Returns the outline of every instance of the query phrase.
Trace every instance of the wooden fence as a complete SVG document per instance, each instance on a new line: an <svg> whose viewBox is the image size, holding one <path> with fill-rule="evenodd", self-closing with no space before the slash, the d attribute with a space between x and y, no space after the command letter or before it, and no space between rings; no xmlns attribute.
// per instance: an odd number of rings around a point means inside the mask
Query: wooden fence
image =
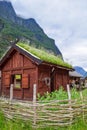
<svg viewBox="0 0 87 130"><path fill-rule="evenodd" d="M82 118L83 120L87 119L87 97L83 98L82 92L80 92L80 99L78 100L72 100L71 97L69 85L67 85L68 99L64 100L57 100L46 102L37 102L36 99L36 85L34 85L33 100L34 98L33 102L26 101L22 101L14 100L12 98L12 93L10 99L0 98L0 108L4 113L7 119L11 119L15 121L16 118L19 118L25 120L25 121L28 120L31 122L33 127L38 127L55 126L65 126L70 125L75 122L77 118Z"/></svg>
<svg viewBox="0 0 87 130"><path fill-rule="evenodd" d="M83 120L87 119L87 99L82 100L84 101L78 100L67 100L55 101L51 101L48 103L40 102L36 102L36 104L31 103L33 102L28 102L14 101L14 99L11 103L10 100L0 99L0 107L1 109L4 113L7 118L7 119L11 119L15 121L16 118L20 118L24 120L28 120L33 124L31 125L37 127L54 126L64 126L69 125L75 122L77 117L79 117L83 118Z"/></svg>

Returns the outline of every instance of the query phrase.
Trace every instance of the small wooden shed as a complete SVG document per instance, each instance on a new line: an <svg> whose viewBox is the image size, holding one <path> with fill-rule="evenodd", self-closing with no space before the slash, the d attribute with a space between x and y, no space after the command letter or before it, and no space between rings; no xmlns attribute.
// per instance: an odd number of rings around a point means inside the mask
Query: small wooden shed
<svg viewBox="0 0 87 130"><path fill-rule="evenodd" d="M82 77L82 75L77 72L75 70L73 71L69 71L69 83L71 87L73 87L77 85L79 88L80 86L80 80Z"/></svg>
<svg viewBox="0 0 87 130"><path fill-rule="evenodd" d="M1 75L2 76L1 83L1 95L8 97L10 96L10 87L12 83L14 87L13 90L13 98L18 99L32 100L33 96L33 85L36 84L37 86L37 93L40 93L42 96L46 91L51 92L57 89L59 89L60 86L63 86L65 90L66 88L66 86L69 82L69 70L73 69L70 67L66 67L66 65L59 65L52 62L52 63L41 59L38 55L38 58L34 53L27 50L27 48L28 46L24 48L18 45L13 45L8 51L2 59L0 63ZM39 54L39 50L37 50L38 52Z"/></svg>

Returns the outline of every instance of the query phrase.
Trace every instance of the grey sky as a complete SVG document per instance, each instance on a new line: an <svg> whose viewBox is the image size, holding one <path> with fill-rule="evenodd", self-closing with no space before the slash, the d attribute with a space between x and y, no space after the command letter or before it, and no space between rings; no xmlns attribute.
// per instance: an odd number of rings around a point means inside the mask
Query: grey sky
<svg viewBox="0 0 87 130"><path fill-rule="evenodd" d="M44 30L47 35L52 38L55 39L56 44L59 48L63 54L64 59L68 61L70 63L75 66L76 65L81 66L87 70L87 30L87 0L53 0L55 1L47 0L10 0L12 3L14 7L17 14L25 18L31 18L29 17L35 18L37 22Z"/></svg>

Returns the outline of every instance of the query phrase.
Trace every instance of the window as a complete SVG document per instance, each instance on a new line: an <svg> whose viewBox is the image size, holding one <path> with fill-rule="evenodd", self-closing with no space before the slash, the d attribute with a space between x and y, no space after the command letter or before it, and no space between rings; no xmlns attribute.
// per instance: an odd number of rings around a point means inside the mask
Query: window
<svg viewBox="0 0 87 130"><path fill-rule="evenodd" d="M22 78L21 74L14 74L16 75L12 75L11 79L11 83L14 84L14 88L20 89L21 88L21 84Z"/></svg>
<svg viewBox="0 0 87 130"><path fill-rule="evenodd" d="M25 89L29 88L30 82L30 78L29 74L15 74L11 75L11 84L15 85L14 86L14 88L21 89L19 88L24 88Z"/></svg>

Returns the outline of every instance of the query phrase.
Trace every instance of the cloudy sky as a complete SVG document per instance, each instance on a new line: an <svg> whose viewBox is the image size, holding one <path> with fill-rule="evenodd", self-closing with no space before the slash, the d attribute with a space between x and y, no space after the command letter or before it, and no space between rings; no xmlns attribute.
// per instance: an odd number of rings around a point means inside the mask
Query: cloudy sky
<svg viewBox="0 0 87 130"><path fill-rule="evenodd" d="M12 3L14 7L17 14L25 18L34 18L37 22L44 30L47 35L52 38L55 39L55 42L58 47L61 51L65 60L72 64L74 66L76 66L77 65L82 67L87 70L87 0L52 0L54 1L48 0L10 0Z"/></svg>

